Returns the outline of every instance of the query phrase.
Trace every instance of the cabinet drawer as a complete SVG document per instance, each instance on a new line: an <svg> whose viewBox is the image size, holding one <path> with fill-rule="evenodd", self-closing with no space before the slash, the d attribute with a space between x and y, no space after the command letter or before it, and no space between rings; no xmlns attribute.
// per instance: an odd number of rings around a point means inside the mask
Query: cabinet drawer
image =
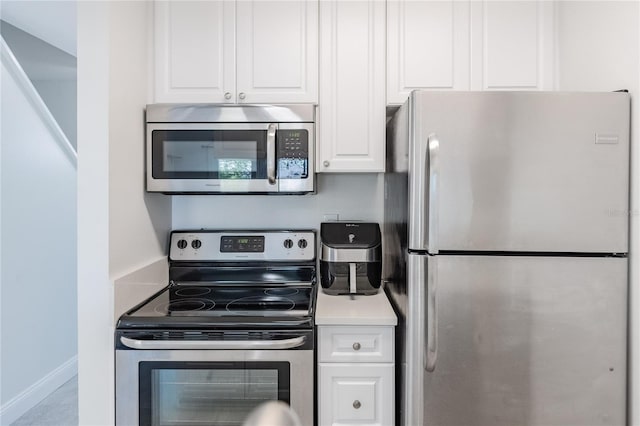
<svg viewBox="0 0 640 426"><path fill-rule="evenodd" d="M393 424L394 402L393 394L394 384L394 366L389 364L362 364L358 365L340 364L319 364L319 426L355 425L370 425L389 426Z"/></svg>
<svg viewBox="0 0 640 426"><path fill-rule="evenodd" d="M319 336L319 362L394 362L393 348L394 338L394 327L372 327L364 326L350 327L334 326L328 327L318 326Z"/></svg>

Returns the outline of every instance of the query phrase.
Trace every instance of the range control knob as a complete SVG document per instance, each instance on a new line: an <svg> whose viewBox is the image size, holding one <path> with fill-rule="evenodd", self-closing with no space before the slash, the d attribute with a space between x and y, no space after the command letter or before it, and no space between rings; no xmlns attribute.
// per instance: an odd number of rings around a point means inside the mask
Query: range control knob
<svg viewBox="0 0 640 426"><path fill-rule="evenodd" d="M187 248L187 240L178 240L178 247L179 249L183 249Z"/></svg>
<svg viewBox="0 0 640 426"><path fill-rule="evenodd" d="M298 247L302 249L306 248L308 244L306 239L300 239L298 242Z"/></svg>
<svg viewBox="0 0 640 426"><path fill-rule="evenodd" d="M201 240L196 239L194 240L193 240L191 244L192 248L197 249L199 249L202 245L202 244Z"/></svg>
<svg viewBox="0 0 640 426"><path fill-rule="evenodd" d="M293 241L290 239L286 239L284 242L284 247L288 249L292 247L293 245Z"/></svg>

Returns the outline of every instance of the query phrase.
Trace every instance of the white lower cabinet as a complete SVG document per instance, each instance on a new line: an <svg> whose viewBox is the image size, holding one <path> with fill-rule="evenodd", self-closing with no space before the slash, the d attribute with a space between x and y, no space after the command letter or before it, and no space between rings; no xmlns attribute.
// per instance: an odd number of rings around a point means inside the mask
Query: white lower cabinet
<svg viewBox="0 0 640 426"><path fill-rule="evenodd" d="M370 425L389 426L394 424L395 369L394 364L394 327L384 326L318 326L318 333L318 399L318 426Z"/></svg>
<svg viewBox="0 0 640 426"><path fill-rule="evenodd" d="M319 426L356 425L393 425L394 364L352 364L342 363L338 364L320 363L318 371L320 385L319 392L319 422Z"/></svg>

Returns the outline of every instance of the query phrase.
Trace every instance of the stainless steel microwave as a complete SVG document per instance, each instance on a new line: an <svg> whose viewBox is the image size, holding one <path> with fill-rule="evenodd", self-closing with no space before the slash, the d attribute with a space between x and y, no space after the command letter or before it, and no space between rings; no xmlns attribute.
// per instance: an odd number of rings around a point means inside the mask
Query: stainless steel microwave
<svg viewBox="0 0 640 426"><path fill-rule="evenodd" d="M150 192L177 193L224 194L300 194L315 192L314 168L315 138L315 106L310 104L286 105L171 104L153 104L146 107L146 189Z"/></svg>

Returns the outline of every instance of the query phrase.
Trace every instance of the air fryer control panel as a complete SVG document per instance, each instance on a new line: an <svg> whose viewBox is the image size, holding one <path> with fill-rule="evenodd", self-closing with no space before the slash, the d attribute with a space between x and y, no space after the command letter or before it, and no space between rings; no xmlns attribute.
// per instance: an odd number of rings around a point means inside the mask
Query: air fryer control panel
<svg viewBox="0 0 640 426"><path fill-rule="evenodd" d="M171 233L169 256L170 260L177 261L301 261L309 261L314 260L316 247L315 232L310 230L292 231L280 231L271 230L267 231L175 231Z"/></svg>

